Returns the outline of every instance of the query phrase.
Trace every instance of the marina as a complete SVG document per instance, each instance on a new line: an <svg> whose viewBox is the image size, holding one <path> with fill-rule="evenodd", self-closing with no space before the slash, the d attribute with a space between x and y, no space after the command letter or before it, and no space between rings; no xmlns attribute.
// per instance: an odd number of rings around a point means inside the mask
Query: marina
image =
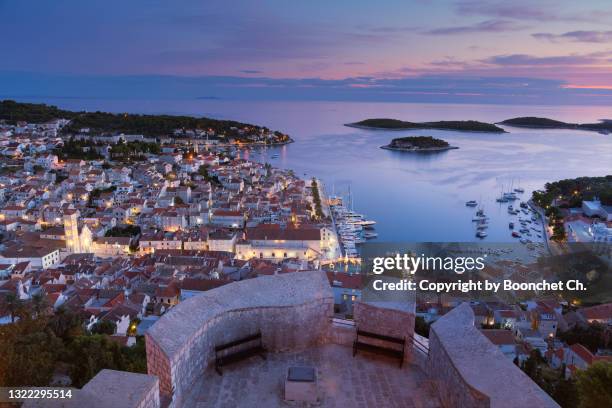
<svg viewBox="0 0 612 408"><path fill-rule="evenodd" d="M529 244L542 239L544 232L544 227L539 220L536 210L531 209L527 202L521 201L518 206L520 210L515 208L511 203L519 200L518 194L523 194L525 189L519 188L515 188L511 191L504 192L503 185L501 195L494 201L500 206L507 204L506 211L508 215L512 217L508 224L511 238L518 239L521 244ZM472 218L472 222L475 223L475 234L476 238L482 239L486 238L488 234L485 230L489 228L489 218L484 211L484 207L480 206ZM478 204L471 205L477 201L472 200L465 203L467 207L474 207ZM518 231L514 230L516 225L520 225Z"/></svg>
<svg viewBox="0 0 612 408"><path fill-rule="evenodd" d="M376 239L379 235L374 231L375 221L366 219L365 216L356 212L352 208L352 201L349 189L349 197L347 202L351 204L350 208L345 204L345 200L341 197L333 195L329 197L328 201L331 212L332 219L337 233L343 256L350 259L360 257L358 245L365 243L368 240Z"/></svg>

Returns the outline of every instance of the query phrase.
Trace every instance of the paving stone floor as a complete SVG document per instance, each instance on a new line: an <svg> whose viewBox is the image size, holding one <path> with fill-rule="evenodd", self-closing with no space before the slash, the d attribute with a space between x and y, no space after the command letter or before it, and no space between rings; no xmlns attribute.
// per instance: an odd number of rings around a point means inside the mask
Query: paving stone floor
<svg viewBox="0 0 612 408"><path fill-rule="evenodd" d="M212 408L255 407L260 408L277 407L374 408L434 408L440 406L436 395L422 370L417 365L405 364L401 370L396 360L361 352L353 359L351 348L331 344L295 352L269 353L266 361L256 355L247 360L225 367L223 376L219 376L211 367L201 378L197 380L193 389L184 402L183 407ZM310 404L283 401L284 380L289 366L308 365L316 367L319 385L318 400L316 404Z"/></svg>

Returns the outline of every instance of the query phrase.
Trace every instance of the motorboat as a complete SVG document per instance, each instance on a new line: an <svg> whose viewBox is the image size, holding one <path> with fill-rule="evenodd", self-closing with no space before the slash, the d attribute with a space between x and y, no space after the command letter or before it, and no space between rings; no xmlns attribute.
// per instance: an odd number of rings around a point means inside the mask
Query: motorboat
<svg viewBox="0 0 612 408"><path fill-rule="evenodd" d="M515 231L512 232L512 237L519 238L521 237L521 234Z"/></svg>
<svg viewBox="0 0 612 408"><path fill-rule="evenodd" d="M510 222L509 225L509 229L513 229L514 227L514 222Z"/></svg>
<svg viewBox="0 0 612 408"><path fill-rule="evenodd" d="M477 202L474 200L470 200L465 203L466 206L471 207L475 207L477 206Z"/></svg>
<svg viewBox="0 0 612 408"><path fill-rule="evenodd" d="M479 231L476 233L476 237L481 238L483 238L487 236L488 234L484 231Z"/></svg>
<svg viewBox="0 0 612 408"><path fill-rule="evenodd" d="M472 219L473 222L481 222L485 221L486 222L489 218L485 216L477 216Z"/></svg>

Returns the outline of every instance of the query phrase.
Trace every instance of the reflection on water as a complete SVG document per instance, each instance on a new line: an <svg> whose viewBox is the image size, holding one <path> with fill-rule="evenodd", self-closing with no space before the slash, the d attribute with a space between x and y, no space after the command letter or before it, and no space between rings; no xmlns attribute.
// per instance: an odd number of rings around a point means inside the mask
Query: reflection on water
<svg viewBox="0 0 612 408"><path fill-rule="evenodd" d="M255 102L163 100L152 101L120 100L46 100L65 108L150 113L177 113L226 118L255 123L288 132L297 142L290 145L262 150L242 151L242 157L294 170L297 175L316 176L324 181L329 192L346 193L350 185L355 209L376 220L380 241L475 241L475 228L471 220L476 210L465 206L465 201L474 200L481 202L487 215L491 218L487 241L504 242L512 240L507 223L517 217L508 215L507 205L494 202L503 189L520 186L525 189L524 199L528 198L532 190L542 188L545 182L572 177L611 174L612 152L611 136L592 132L560 130L533 130L506 128L511 133L495 134L428 130L412 131L370 131L344 127L344 123L375 117L387 117L414 121L471 119L492 122L519 116L542 116L573 122L587 122L612 116L606 107L556 107L480 105L314 102ZM405 153L379 149L393 138L409 135L427 135L443 139L460 149L430 154Z"/></svg>

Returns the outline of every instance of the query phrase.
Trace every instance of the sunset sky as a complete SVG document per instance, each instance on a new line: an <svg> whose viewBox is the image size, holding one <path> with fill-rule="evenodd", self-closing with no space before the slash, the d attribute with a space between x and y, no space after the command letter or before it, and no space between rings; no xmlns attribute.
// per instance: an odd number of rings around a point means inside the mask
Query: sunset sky
<svg viewBox="0 0 612 408"><path fill-rule="evenodd" d="M114 0L98 1L64 0L18 1L0 0L0 55L0 92L6 96L32 95L126 97L131 93L146 97L193 97L298 99L405 100L492 102L499 98L515 103L610 103L612 99L612 4L609 0L575 1L373 0L331 1L214 1Z"/></svg>

